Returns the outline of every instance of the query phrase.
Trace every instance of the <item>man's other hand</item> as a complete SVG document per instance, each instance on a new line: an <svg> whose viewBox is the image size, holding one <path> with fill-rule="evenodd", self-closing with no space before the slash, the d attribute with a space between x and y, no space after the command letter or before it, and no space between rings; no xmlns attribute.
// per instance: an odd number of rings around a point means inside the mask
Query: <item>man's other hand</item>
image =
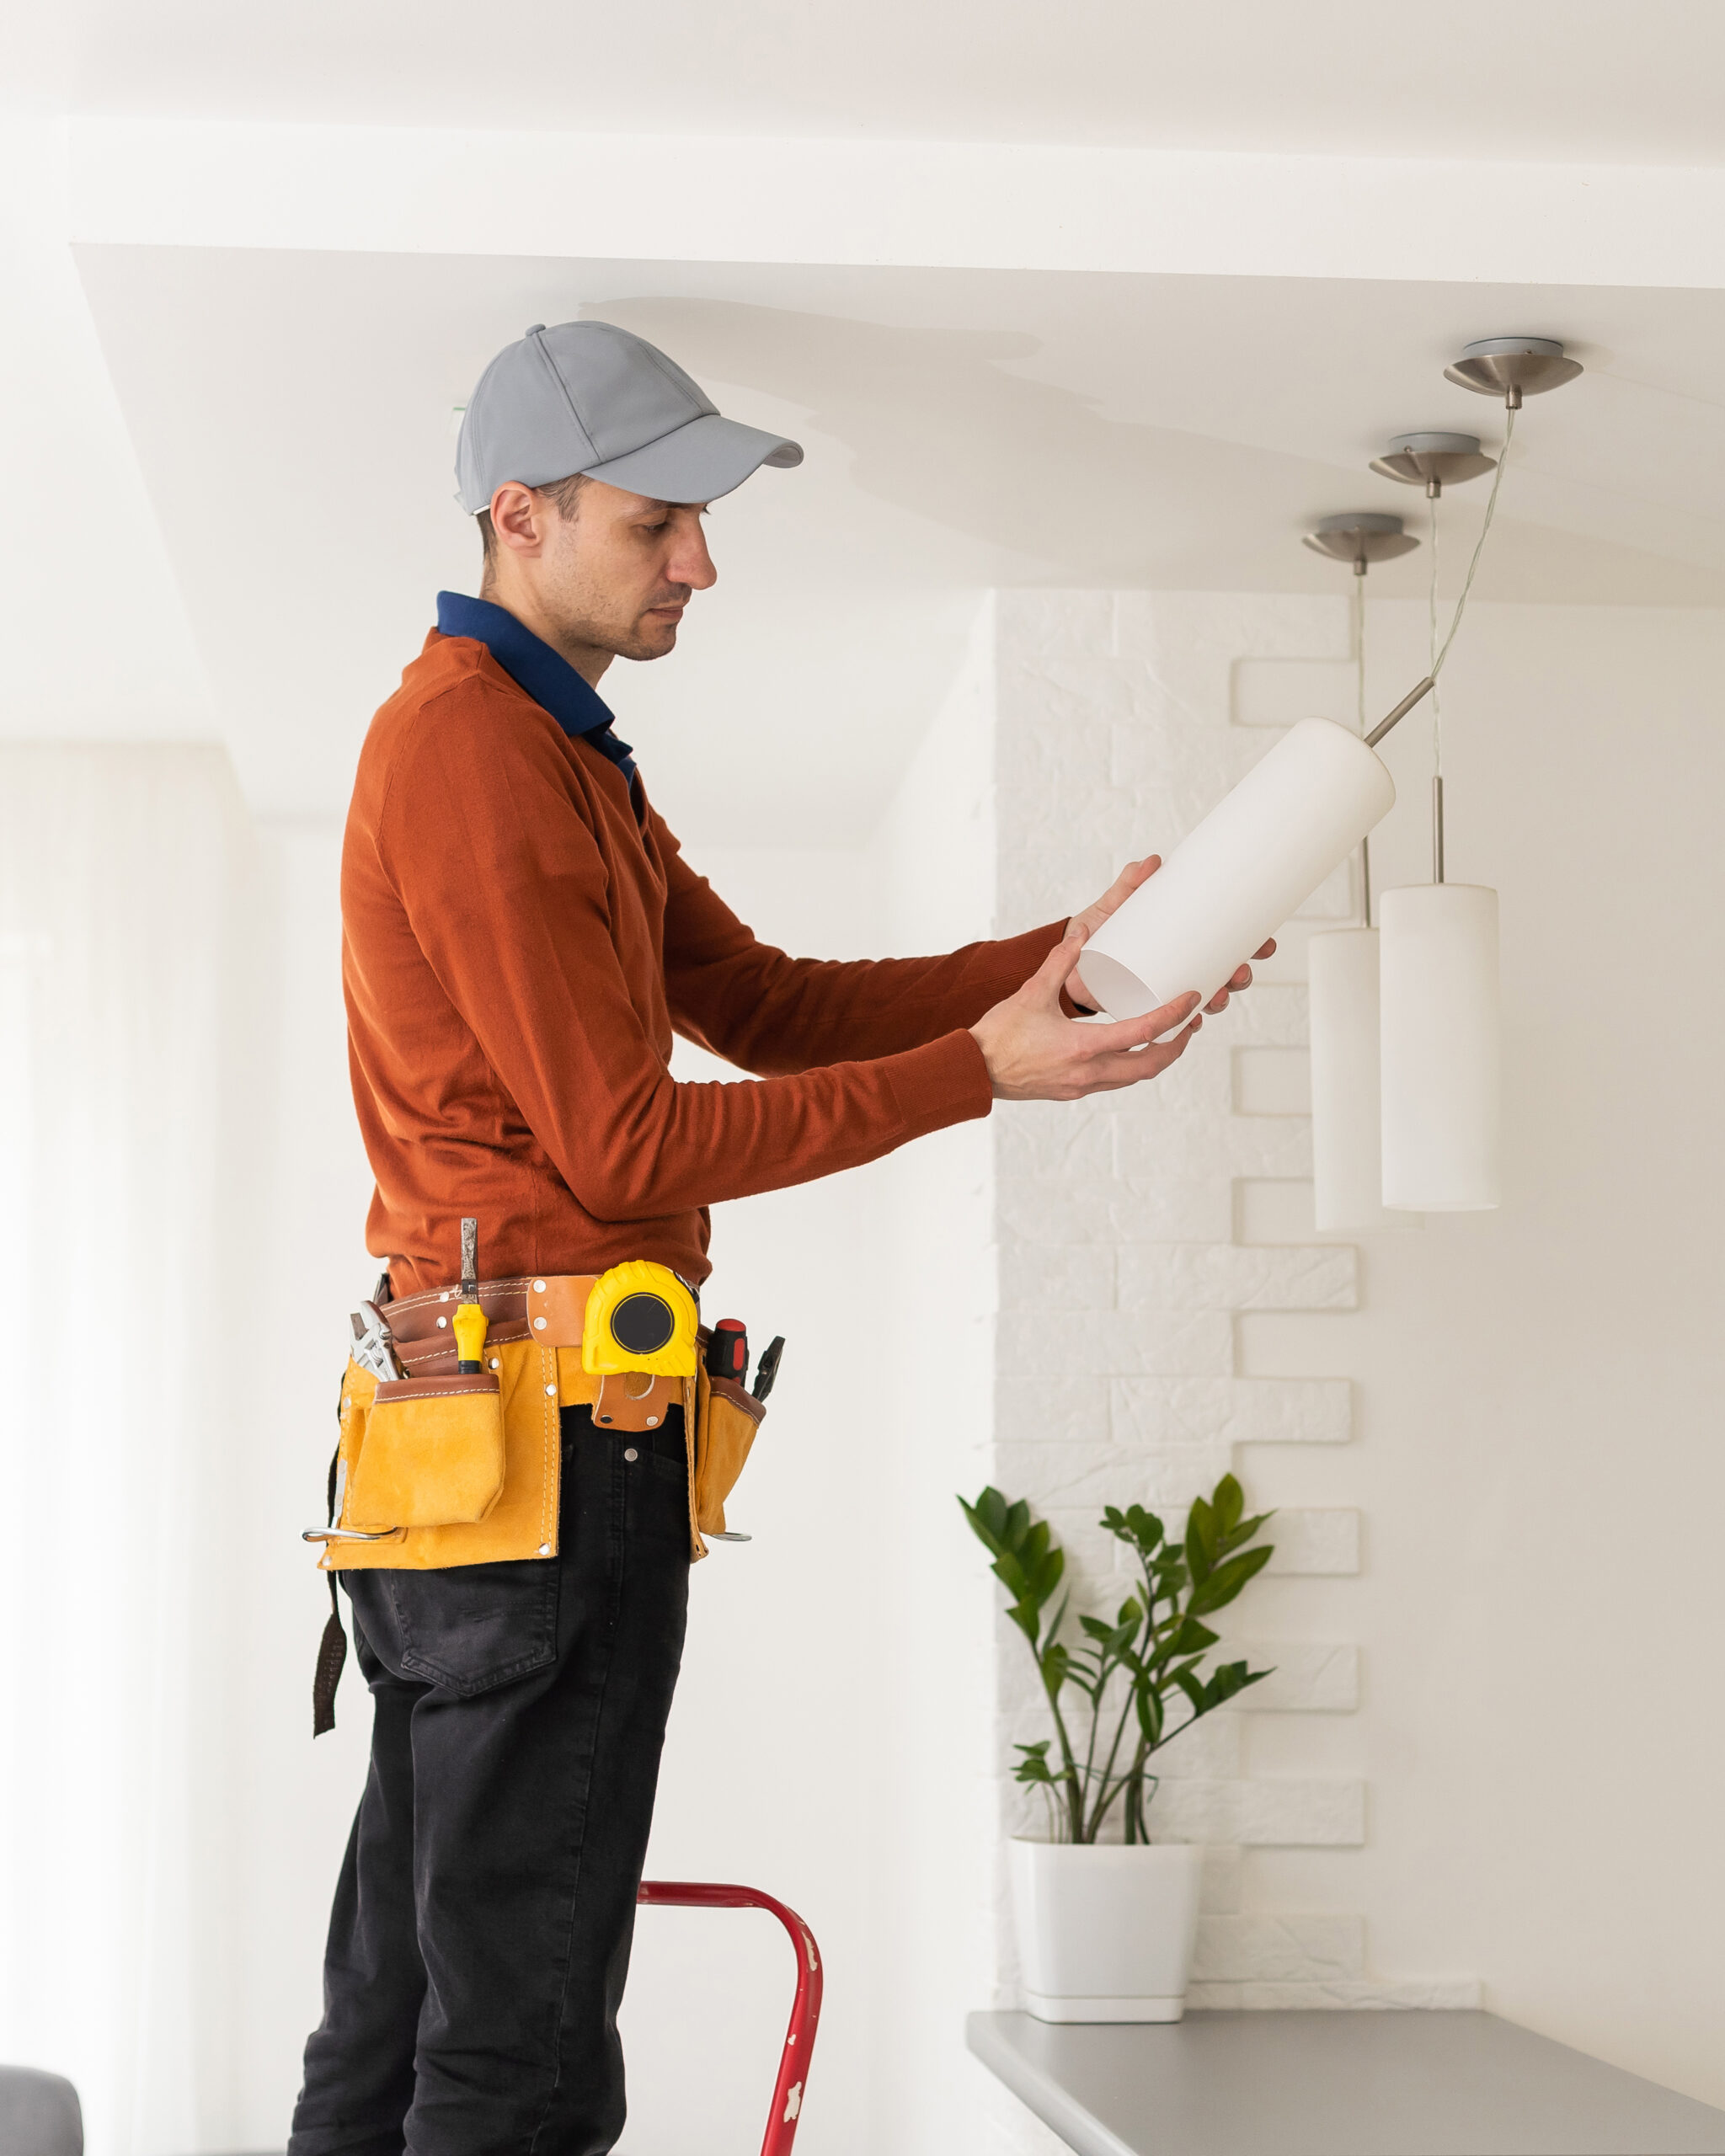
<svg viewBox="0 0 1725 2156"><path fill-rule="evenodd" d="M1162 866L1161 857L1155 855L1127 864L1108 890L1087 910L1071 917L1065 931L1066 937L1087 941L1120 905ZM1204 1007L1211 1014L1225 1011L1231 995L1249 987L1252 979L1250 963L1243 964ZM1274 954L1277 946L1272 938L1253 954L1253 962L1263 961ZM1080 1010L1093 1011L1083 995L1069 987L1068 997Z"/></svg>
<svg viewBox="0 0 1725 2156"><path fill-rule="evenodd" d="M1198 994L1191 990L1143 1017L1104 1025L1079 1022L1064 1015L1060 996L1083 950L1082 937L1070 934L1050 951L1038 971L1011 997L993 1006L970 1030L982 1051L996 1098L1076 1100L1098 1091L1119 1089L1156 1076L1177 1060L1203 1021L1196 1013ZM1178 1027L1172 1040L1158 1038Z"/></svg>

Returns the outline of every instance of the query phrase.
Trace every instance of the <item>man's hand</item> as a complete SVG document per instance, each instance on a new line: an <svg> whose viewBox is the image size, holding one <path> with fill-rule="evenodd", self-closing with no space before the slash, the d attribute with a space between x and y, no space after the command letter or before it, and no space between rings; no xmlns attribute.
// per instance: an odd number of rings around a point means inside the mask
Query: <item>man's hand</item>
<svg viewBox="0 0 1725 2156"><path fill-rule="evenodd" d="M1161 857L1154 855L1128 863L1105 894L1090 907L1068 921L1065 937L1087 941L1120 905L1162 866ZM1219 1013L1226 1008L1231 994L1242 991L1252 984L1251 964L1243 964L1204 1007L1210 1013ZM1253 961L1262 961L1273 955L1277 947L1273 938L1253 954ZM1068 988L1068 997L1081 1010L1093 1010L1083 995Z"/></svg>
<svg viewBox="0 0 1725 2156"><path fill-rule="evenodd" d="M1060 1008L1060 992L1082 953L1082 938L1070 934L1050 952L1036 974L1011 997L995 1006L970 1029L983 1054L996 1098L1077 1100L1097 1091L1122 1088L1159 1075L1180 1056L1203 1020L1196 1015L1197 991L1188 991L1166 1006L1140 1018L1105 1025L1083 1024L1067 1017ZM1158 1037L1180 1027L1172 1041L1159 1041Z"/></svg>

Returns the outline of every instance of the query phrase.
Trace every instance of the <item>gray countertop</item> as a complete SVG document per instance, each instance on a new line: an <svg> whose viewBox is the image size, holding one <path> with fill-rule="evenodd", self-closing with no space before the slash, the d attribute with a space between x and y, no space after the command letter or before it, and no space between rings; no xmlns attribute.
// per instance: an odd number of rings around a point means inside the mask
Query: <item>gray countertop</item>
<svg viewBox="0 0 1725 2156"><path fill-rule="evenodd" d="M1022 2013L975 2013L966 2024L969 2048L1080 2156L1725 2156L1725 2114L1482 2011L1383 2011L1196 2012L1174 2025L1047 2025Z"/></svg>

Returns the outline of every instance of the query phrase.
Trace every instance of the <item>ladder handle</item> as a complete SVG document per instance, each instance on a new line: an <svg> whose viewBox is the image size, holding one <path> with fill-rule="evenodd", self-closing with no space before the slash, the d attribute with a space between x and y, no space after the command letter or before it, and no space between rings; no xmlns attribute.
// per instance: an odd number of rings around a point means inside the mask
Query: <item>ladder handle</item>
<svg viewBox="0 0 1725 2156"><path fill-rule="evenodd" d="M719 1883L643 1881L638 1889L638 1904L697 1908L758 1908L772 1913L787 1929L797 1956L797 1984L761 2156L790 2156L801 2109L822 2002L823 1973L819 1951L811 1930L797 1913L770 1894L745 1886Z"/></svg>

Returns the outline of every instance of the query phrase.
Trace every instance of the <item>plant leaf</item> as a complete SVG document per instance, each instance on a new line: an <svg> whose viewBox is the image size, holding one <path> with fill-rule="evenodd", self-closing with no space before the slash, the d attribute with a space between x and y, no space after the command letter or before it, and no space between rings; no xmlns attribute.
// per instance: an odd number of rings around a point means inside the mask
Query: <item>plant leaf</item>
<svg viewBox="0 0 1725 2156"><path fill-rule="evenodd" d="M1182 1620L1178 1629L1167 1649L1170 1658L1200 1654L1216 1643L1219 1636L1188 1614Z"/></svg>
<svg viewBox="0 0 1725 2156"><path fill-rule="evenodd" d="M1274 1555L1273 1545L1261 1545L1257 1549L1243 1551L1225 1560L1205 1580L1195 1586L1188 1606L1191 1615L1206 1615L1231 1603Z"/></svg>
<svg viewBox="0 0 1725 2156"><path fill-rule="evenodd" d="M1251 1672L1244 1661L1218 1666L1203 1688L1203 1704L1199 1711L1206 1712L1223 1704L1247 1687L1273 1673L1268 1670Z"/></svg>
<svg viewBox="0 0 1725 2156"><path fill-rule="evenodd" d="M1188 1665L1172 1672L1172 1679L1190 1702L1195 1716L1208 1711L1204 1685Z"/></svg>
<svg viewBox="0 0 1725 2156"><path fill-rule="evenodd" d="M1194 1500L1188 1516L1185 1547L1187 1562L1194 1583L1202 1585L1215 1563L1217 1532L1215 1515L1209 1503L1200 1497Z"/></svg>
<svg viewBox="0 0 1725 2156"><path fill-rule="evenodd" d="M1005 1547L1001 1538L1006 1519L1007 1502L1001 1492L990 1485L980 1492L973 1504L959 1497L958 1502L972 1530L997 1559Z"/></svg>
<svg viewBox="0 0 1725 2156"><path fill-rule="evenodd" d="M1135 1504L1129 1511L1128 1518L1140 1550L1147 1556L1163 1540L1165 1530L1160 1517Z"/></svg>
<svg viewBox="0 0 1725 2156"><path fill-rule="evenodd" d="M1275 1514L1272 1512L1242 1520L1222 1538L1220 1548L1224 1554L1248 1543Z"/></svg>

